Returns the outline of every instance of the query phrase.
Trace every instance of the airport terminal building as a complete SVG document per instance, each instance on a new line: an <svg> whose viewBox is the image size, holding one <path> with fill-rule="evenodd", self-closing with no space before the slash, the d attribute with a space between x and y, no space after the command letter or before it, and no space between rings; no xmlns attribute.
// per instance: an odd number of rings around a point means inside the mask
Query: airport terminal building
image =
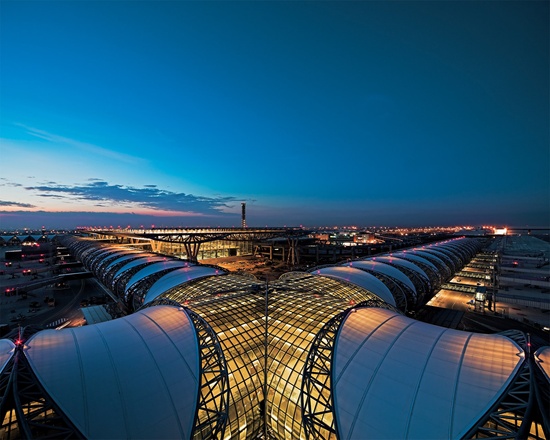
<svg viewBox="0 0 550 440"><path fill-rule="evenodd" d="M298 272L290 272L269 283L251 276L228 273L223 269L67 235L63 245L114 294L129 312L125 317L83 327L54 330L25 329L15 337L0 340L0 411L2 438L63 438L246 439L269 438L281 439L514 438L548 438L547 412L550 354L547 347L532 354L525 334L514 330L499 334L478 334L439 327L413 319L414 313L481 249L477 239L458 238L389 254Z"/></svg>

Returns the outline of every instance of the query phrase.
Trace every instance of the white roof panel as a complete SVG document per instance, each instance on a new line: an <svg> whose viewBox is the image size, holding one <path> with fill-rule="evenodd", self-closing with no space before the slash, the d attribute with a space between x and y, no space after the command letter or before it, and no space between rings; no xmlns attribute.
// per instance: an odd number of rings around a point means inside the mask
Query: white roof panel
<svg viewBox="0 0 550 440"><path fill-rule="evenodd" d="M347 266L332 266L318 269L311 273L315 274L343 280L363 288L375 294L381 299L392 306L396 306L395 300L391 292L384 283L369 273L361 270L360 269Z"/></svg>
<svg viewBox="0 0 550 440"><path fill-rule="evenodd" d="M197 265L179 269L170 272L155 282L148 291L144 299L144 304L151 302L164 292L174 287L184 283L198 278L216 275L221 275L226 273L225 271L205 266Z"/></svg>
<svg viewBox="0 0 550 440"><path fill-rule="evenodd" d="M430 258L447 267L447 264L438 256L434 253L432 253L426 252L420 249L414 249L410 250L409 253L413 253L422 257L426 258Z"/></svg>
<svg viewBox="0 0 550 440"><path fill-rule="evenodd" d="M404 284L410 288L416 296L416 289L414 285L410 279L402 272L398 269L382 262L368 259L370 260L360 260L351 262L346 264L354 267L363 268L367 270L371 270L391 277L396 279Z"/></svg>
<svg viewBox="0 0 550 440"><path fill-rule="evenodd" d="M504 392L523 362L523 352L515 342L501 335L476 334L443 328L413 320L389 310L373 308L361 308L348 315L340 330L333 359L333 388L340 438L362 438L367 431L370 437L379 439L414 438L430 439L461 438L474 426Z"/></svg>
<svg viewBox="0 0 550 440"><path fill-rule="evenodd" d="M117 278L125 272L135 267L143 264L161 261L165 261L167 258L158 256L153 256L150 254L144 254L144 255L134 259L121 267L117 271L114 276L113 279Z"/></svg>
<svg viewBox="0 0 550 440"><path fill-rule="evenodd" d="M118 252L114 254L118 256L117 257L109 262L105 268L105 270L109 270L112 267L120 263L133 258L137 258L141 256L145 256L149 255L142 252L137 251L131 252L125 251L123 252Z"/></svg>
<svg viewBox="0 0 550 440"><path fill-rule="evenodd" d="M535 360L537 365L543 372L547 379L550 383L550 346L544 346L537 350L535 354Z"/></svg>
<svg viewBox="0 0 550 440"><path fill-rule="evenodd" d="M94 325L60 330L46 330L38 333L28 340L26 355L38 379L62 410L86 438L154 438L158 439L191 438L198 394L199 356L195 330L188 316L183 309L166 306L160 306L146 309L126 317Z"/></svg>
<svg viewBox="0 0 550 440"><path fill-rule="evenodd" d="M14 353L15 345L11 340L7 339L0 339L0 372L2 372L8 362Z"/></svg>
<svg viewBox="0 0 550 440"><path fill-rule="evenodd" d="M425 279L429 279L427 275L420 267L409 261L400 258L389 256L378 256L373 258L373 260L384 262L390 264L394 264L411 270L419 274Z"/></svg>
<svg viewBox="0 0 550 440"><path fill-rule="evenodd" d="M409 258L413 261L417 261L424 264L428 266L438 273L439 273L439 271L437 267L431 262L424 257L415 253L414 251L402 251L404 252L399 252L391 254L390 256L392 256L405 259Z"/></svg>
<svg viewBox="0 0 550 440"><path fill-rule="evenodd" d="M148 265L140 270L132 276L126 285L126 291L134 284L140 280L146 277L161 271L172 268L181 267L188 267L193 264L186 261L180 260L174 260L172 259L168 260L164 259L162 260Z"/></svg>

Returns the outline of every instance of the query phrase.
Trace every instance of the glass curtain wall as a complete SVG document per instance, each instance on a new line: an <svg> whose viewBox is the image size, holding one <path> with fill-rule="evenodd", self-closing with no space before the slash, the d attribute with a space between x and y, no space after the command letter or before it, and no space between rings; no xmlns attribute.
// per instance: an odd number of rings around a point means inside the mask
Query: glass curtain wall
<svg viewBox="0 0 550 440"><path fill-rule="evenodd" d="M378 300L377 296L356 286L324 277L302 274L268 283L260 280L230 274L222 277L211 277L186 283L171 289L159 297L178 302L199 314L216 332L226 359L229 375L230 398L228 423L224 439L254 439L263 432L264 410L267 414L267 427L272 437L283 439L296 439L305 438L301 415L300 393L304 366L311 345L316 335L329 319L357 303L371 299ZM266 290L268 295L267 324L267 342L266 337ZM267 383L263 379L267 363Z"/></svg>

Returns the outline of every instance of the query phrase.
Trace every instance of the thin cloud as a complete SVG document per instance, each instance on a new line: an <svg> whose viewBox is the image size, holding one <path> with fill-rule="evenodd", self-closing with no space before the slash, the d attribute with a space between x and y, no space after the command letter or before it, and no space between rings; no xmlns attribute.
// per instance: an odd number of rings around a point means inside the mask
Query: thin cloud
<svg viewBox="0 0 550 440"><path fill-rule="evenodd" d="M4 181L1 184L0 182L0 186L18 187L22 187L24 185L7 180L9 179L4 178L0 178L0 180Z"/></svg>
<svg viewBox="0 0 550 440"><path fill-rule="evenodd" d="M35 206L31 204L17 202L9 201L4 201L0 200L0 206L3 207L10 207L29 208L35 208Z"/></svg>
<svg viewBox="0 0 550 440"><path fill-rule="evenodd" d="M27 133L33 136L53 143L66 145L72 148L75 148L87 153L90 153L132 165L143 165L144 159L124 154L96 145L58 135L50 133L46 131L26 126L22 124L17 124L27 130Z"/></svg>
<svg viewBox="0 0 550 440"><path fill-rule="evenodd" d="M37 196L39 197L48 198L63 199L63 196L54 194L38 194Z"/></svg>
<svg viewBox="0 0 550 440"><path fill-rule="evenodd" d="M230 208L236 197L206 197L160 189L153 185L148 185L142 188L113 184L103 181L94 181L80 185L67 185L55 184L24 187L27 190L33 192L42 197L57 197L76 201L93 202L97 206L105 205L110 206L135 206L159 211L190 212L205 214L220 214L224 208Z"/></svg>

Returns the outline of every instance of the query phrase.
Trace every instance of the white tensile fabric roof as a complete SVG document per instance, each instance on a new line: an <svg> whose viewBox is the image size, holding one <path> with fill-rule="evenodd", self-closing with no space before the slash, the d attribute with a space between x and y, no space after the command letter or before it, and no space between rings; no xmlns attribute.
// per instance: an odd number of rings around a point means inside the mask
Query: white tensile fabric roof
<svg viewBox="0 0 550 440"><path fill-rule="evenodd" d="M149 263L164 261L167 259L159 256L153 256L150 254L144 254L144 255L133 260L124 265L118 269L113 278L114 279L121 275L125 272L137 266Z"/></svg>
<svg viewBox="0 0 550 440"><path fill-rule="evenodd" d="M395 300L387 286L371 274L356 268L345 266L332 266L319 269L314 271L313 274L322 276L326 276L346 281L363 288L373 293L387 303L393 306L396 306Z"/></svg>
<svg viewBox="0 0 550 440"><path fill-rule="evenodd" d="M126 292L136 283L144 278L154 274L161 271L172 268L183 267L189 267L191 263L181 260L162 260L151 264L146 266L133 275L127 283L125 289Z"/></svg>
<svg viewBox="0 0 550 440"><path fill-rule="evenodd" d="M14 353L15 345L11 340L7 339L0 339L0 372L2 372L8 362Z"/></svg>
<svg viewBox="0 0 550 440"><path fill-rule="evenodd" d="M516 343L501 335L476 334L443 328L413 320L390 310L374 308L360 308L349 314L339 331L333 359L332 385L335 404L335 415L341 439L359 439L367 436L378 439L428 439L461 438L473 427L503 393L524 360L524 353Z"/></svg>
<svg viewBox="0 0 550 440"><path fill-rule="evenodd" d="M431 258L435 260L441 264L447 267L447 263L439 256L434 253L427 252L424 250L414 248L416 249L409 250L408 253L410 254L417 255L426 259Z"/></svg>
<svg viewBox="0 0 550 440"><path fill-rule="evenodd" d="M199 361L198 345L194 326L183 309L166 306L159 306L146 309L124 318L89 326L59 330L47 330L37 333L27 341L26 355L38 379L48 393L85 437L90 439L123 438L153 438L158 439L191 438L198 397Z"/></svg>
<svg viewBox="0 0 550 440"><path fill-rule="evenodd" d="M535 354L535 359L538 366L543 372L547 379L550 383L550 346L544 346L539 349Z"/></svg>
<svg viewBox="0 0 550 440"><path fill-rule="evenodd" d="M410 270L419 274L425 279L428 280L429 278L423 269L411 262L400 258L390 256L386 256L382 256L372 257L373 260L384 262L389 264L393 264L410 269Z"/></svg>
<svg viewBox="0 0 550 440"><path fill-rule="evenodd" d="M416 289L414 285L410 279L402 272L398 269L388 264L379 261L369 260L358 260L345 264L354 267L363 268L384 274L400 281L410 288L415 295L417 294Z"/></svg>
<svg viewBox="0 0 550 440"><path fill-rule="evenodd" d="M142 252L134 252L122 251L117 253L118 256L107 265L106 268L109 268L124 261L129 260L136 257L136 254L142 254Z"/></svg>
<svg viewBox="0 0 550 440"><path fill-rule="evenodd" d="M420 256L422 255L417 255L413 252L412 252L402 251L404 252L399 252L391 254L390 256L396 257L404 259L407 259L407 257L414 261L417 261L426 265L432 268L434 271L439 272L438 268L431 262L424 257Z"/></svg>
<svg viewBox="0 0 550 440"><path fill-rule="evenodd" d="M175 271L170 272L155 282L151 288L148 291L144 299L144 304L151 302L164 292L176 286L192 280L204 277L216 275L222 275L226 273L225 271L210 267L197 265L174 270Z"/></svg>

